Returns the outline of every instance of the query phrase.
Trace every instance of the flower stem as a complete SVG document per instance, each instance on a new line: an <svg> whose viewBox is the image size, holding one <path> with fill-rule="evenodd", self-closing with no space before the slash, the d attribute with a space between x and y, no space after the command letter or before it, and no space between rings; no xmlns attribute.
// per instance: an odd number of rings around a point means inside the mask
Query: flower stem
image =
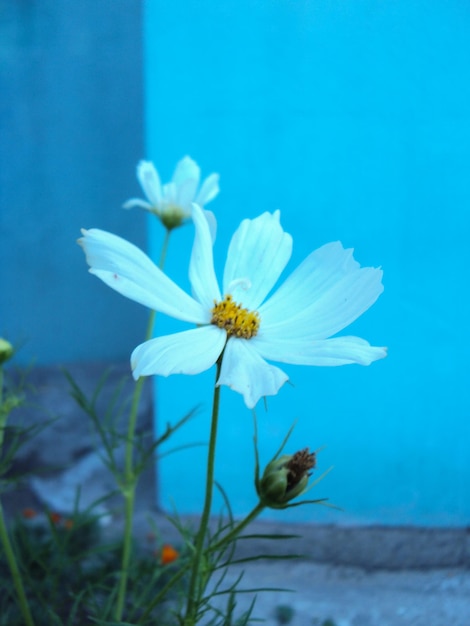
<svg viewBox="0 0 470 626"><path fill-rule="evenodd" d="M209 546L208 551L212 552L218 550L226 545L232 541L236 539L236 538L248 524L252 522L264 509L265 505L260 501L248 515L223 537L213 545Z"/></svg>
<svg viewBox="0 0 470 626"><path fill-rule="evenodd" d="M34 622L29 607L22 581L21 574L18 567L15 556L8 534L4 517L3 508L0 501L0 540L3 546L5 554L10 570L12 576L13 582L18 598L19 606L26 626L34 626Z"/></svg>
<svg viewBox="0 0 470 626"><path fill-rule="evenodd" d="M34 623L24 589L21 574L18 566L13 548L10 541L6 524L2 505L0 500L0 541L3 546L4 551L12 577L14 586L18 597L19 606L25 622L26 626L34 626ZM0 453L1 455L3 445L4 435L8 413L3 406L3 369L0 365Z"/></svg>
<svg viewBox="0 0 470 626"><path fill-rule="evenodd" d="M134 456L134 439L140 401L145 379L144 377L140 377L135 384L129 416L125 455L124 475L121 489L124 500L125 519L121 568L115 611L115 617L117 621L121 621L123 612L128 579L128 572L132 548L132 534L135 499L138 477L135 473L133 460ZM171 230L166 230L159 261L159 266L162 270L165 263ZM152 338L156 315L156 311L151 311L149 317L145 338L145 342Z"/></svg>
<svg viewBox="0 0 470 626"><path fill-rule="evenodd" d="M260 501L250 513L229 532L221 539L214 544L207 547L205 551L207 553L213 552L220 549L232 541L235 540L239 533L263 511L265 507ZM148 605L137 623L144 623L146 619L150 614L153 608L165 597L168 592L183 576L187 572L192 568L192 561L190 561L181 566L181 567L156 595Z"/></svg>
<svg viewBox="0 0 470 626"><path fill-rule="evenodd" d="M207 553L213 552L222 548L236 538L246 526L250 523L263 511L265 507L260 501L249 514L221 539L214 544L207 547L205 551ZM183 576L192 566L192 560L183 565L163 587L146 607L146 609L137 623L143 623L150 614L153 608L165 597L168 592Z"/></svg>
<svg viewBox="0 0 470 626"><path fill-rule="evenodd" d="M196 588L199 582L201 573L201 564L204 546L210 514L212 502L214 477L215 457L220 397L220 387L215 384L214 391L210 436L207 461L206 481L205 500L199 528L196 538L195 551L192 561L192 569L188 592L188 597L184 622L184 626L195 626L196 622L197 603L196 594ZM223 352L216 364L216 381L218 380L223 356Z"/></svg>
<svg viewBox="0 0 470 626"><path fill-rule="evenodd" d="M167 253L168 249L171 232L171 230L165 230L165 235L160 254L160 258L158 267L162 270L163 270L165 263Z"/></svg>

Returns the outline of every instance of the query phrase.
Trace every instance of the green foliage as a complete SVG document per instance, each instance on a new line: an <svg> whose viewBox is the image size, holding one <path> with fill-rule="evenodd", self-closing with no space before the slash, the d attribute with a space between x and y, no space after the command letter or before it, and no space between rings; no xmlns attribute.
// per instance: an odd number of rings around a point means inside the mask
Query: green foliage
<svg viewBox="0 0 470 626"><path fill-rule="evenodd" d="M81 626L89 623L110 624L116 583L119 573L122 546L118 542L107 545L102 543L99 518L90 514L78 514L67 520L51 514L28 520L17 518L11 528L10 534L34 621L36 626L49 626L55 624L63 626ZM124 619L131 618L134 624L143 612L142 606L165 584L175 569L174 565L161 565L156 555L148 552L137 551L131 561ZM23 617L17 606L8 566L3 553L0 556L0 588L5 592L0 595L0 626L24 626ZM156 619L163 624L163 606L154 609L142 624L154 624Z"/></svg>
<svg viewBox="0 0 470 626"><path fill-rule="evenodd" d="M101 518L91 509L79 511L80 493L77 493L75 512L69 519L52 512L24 511L24 516L17 516L7 532L0 503L0 532L3 549L0 554L0 626L82 626L94 624L102 626L193 626L202 622L207 626L247 626L259 620L253 616L256 594L266 591L287 591L270 587L243 587L243 572L234 579L230 575L230 567L262 559L276 560L298 558L295 554L256 554L241 556L237 549L238 542L262 539L281 542L283 550L285 541L295 536L284 534L248 534L243 532L267 505L262 499L242 521L235 520L228 497L222 486L213 481L224 502L224 511L201 531L187 527L176 514L168 518L179 532L180 545L165 562L161 547L156 553L144 549L133 541L131 533L134 495L140 473L153 461L160 445L166 441L196 413L195 409L174 424L169 424L158 440L150 442L145 433L136 433L135 426L141 387L137 383L131 402L124 394L126 379L118 382L105 409L98 400L108 380L109 372L101 377L89 398L69 373L65 372L73 398L91 420L104 461L115 477L116 492L121 492L127 514L123 536L113 543L106 543L102 536ZM10 404L5 404L11 393L6 389L0 398L4 419L0 426L0 491L12 489L20 478L12 476L10 470L19 447L57 418L38 420L38 425L27 429L7 426ZM276 607L276 619L280 625L290 623L294 610L288 605ZM241 613L237 609L238 595L247 593L254 596L248 609ZM255 482L257 489L260 483L259 462L255 436ZM116 452L124 446L127 452L124 468ZM121 425L128 412L131 426L126 432ZM192 608L188 619L188 597L192 597ZM288 435L274 458L279 455ZM306 502L324 503L323 499ZM321 626L335 626L327 621ZM95 506L109 497L105 496ZM15 398L22 397L15 391Z"/></svg>

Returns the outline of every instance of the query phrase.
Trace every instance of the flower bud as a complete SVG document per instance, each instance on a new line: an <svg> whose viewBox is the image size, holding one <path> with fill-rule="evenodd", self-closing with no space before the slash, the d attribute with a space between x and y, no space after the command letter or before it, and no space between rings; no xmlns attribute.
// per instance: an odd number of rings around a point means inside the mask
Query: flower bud
<svg viewBox="0 0 470 626"><path fill-rule="evenodd" d="M189 213L185 212L182 208L176 205L170 205L166 207L164 211L154 211L154 212L160 220L164 226L169 231L179 227L185 223L191 217Z"/></svg>
<svg viewBox="0 0 470 626"><path fill-rule="evenodd" d="M7 361L8 360L13 356L14 350L13 346L6 340L2 338L0 338L0 365Z"/></svg>
<svg viewBox="0 0 470 626"><path fill-rule="evenodd" d="M257 490L259 498L264 505L273 508L285 508L288 502L293 499L302 494L307 488L310 475L309 470L314 468L316 464L316 458L315 453L310 453L308 447L291 455L284 455L270 462L267 466L260 481L257 482Z"/></svg>

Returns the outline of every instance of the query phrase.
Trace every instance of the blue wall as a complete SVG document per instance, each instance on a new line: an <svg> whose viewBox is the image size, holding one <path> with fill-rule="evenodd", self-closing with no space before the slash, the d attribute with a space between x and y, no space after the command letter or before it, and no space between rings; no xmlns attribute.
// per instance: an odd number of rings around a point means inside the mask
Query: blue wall
<svg viewBox="0 0 470 626"><path fill-rule="evenodd" d="M336 239L353 248L361 265L383 265L385 290L378 303L347 331L389 348L389 358L368 367L286 368L295 387L285 386L258 414L262 453L265 462L295 418L299 420L289 448L328 446L319 458L320 470L336 466L316 491L344 508L342 513L304 507L276 518L344 522L443 525L462 525L470 523L470 431L468 369L468 233L470 201L470 5L467 1L431 2L345 0L201 2L172 3L148 0L146 5L147 156L153 159L167 180L177 160L187 153L198 161L206 175L215 170L221 173L221 194L211 206L220 221L216 257L220 274L229 237L242 218L280 208L283 227L295 237L291 269L314 248ZM224 387L217 477L227 490L239 514L249 509L255 501L252 486L252 419L239 397ZM207 441L213 372L193 378L176 377L157 381L161 426L202 400L204 408L172 445ZM164 458L160 472L162 503L168 508L175 502L180 511L197 511L201 504L206 449L199 447ZM192 228L175 233L167 266L169 274L185 285ZM157 225L151 224L151 246L156 255L162 238ZM159 318L159 332L183 327Z"/></svg>
<svg viewBox="0 0 470 626"><path fill-rule="evenodd" d="M136 193L135 166L143 153L142 7L136 0L35 0L0 0L0 333L20 348L15 363L51 363L78 360L127 360L132 349L140 339L147 315L145 311L106 289L88 273L83 253L76 244L81 228L100 227L116 232L144 246L146 235L145 220L141 212L128 212L121 209L122 202Z"/></svg>

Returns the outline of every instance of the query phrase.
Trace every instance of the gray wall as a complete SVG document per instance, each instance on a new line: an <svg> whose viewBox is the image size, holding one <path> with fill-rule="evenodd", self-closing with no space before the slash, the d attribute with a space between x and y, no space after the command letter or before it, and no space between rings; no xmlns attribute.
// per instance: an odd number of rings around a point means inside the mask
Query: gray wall
<svg viewBox="0 0 470 626"><path fill-rule="evenodd" d="M108 289L88 273L83 254L76 243L81 227L100 227L117 233L145 247L145 217L142 212L128 212L121 209L122 202L138 192L134 165L144 156L142 57L142 8L139 0L0 0L0 334L22 346L17 358L22 362L50 363L75 360L127 359L131 350L142 338L147 312Z"/></svg>

